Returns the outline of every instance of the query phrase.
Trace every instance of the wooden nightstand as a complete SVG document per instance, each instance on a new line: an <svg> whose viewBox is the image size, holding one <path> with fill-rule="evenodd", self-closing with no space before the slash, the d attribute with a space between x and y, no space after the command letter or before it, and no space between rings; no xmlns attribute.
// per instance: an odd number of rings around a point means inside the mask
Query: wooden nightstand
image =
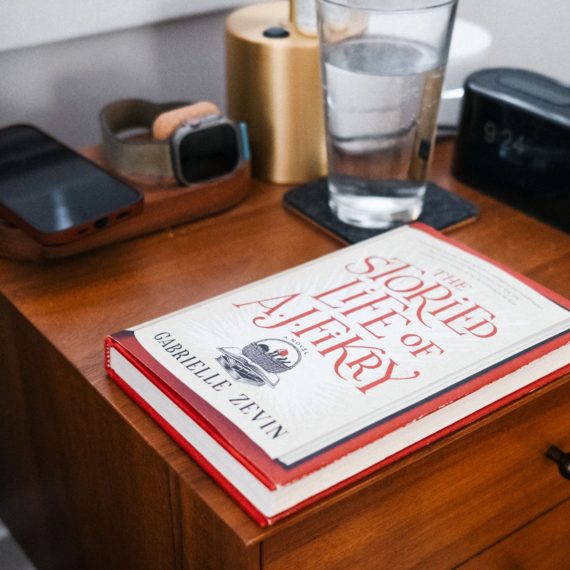
<svg viewBox="0 0 570 570"><path fill-rule="evenodd" d="M564 567L570 554L569 483L543 454L551 444L570 451L570 375L565 377L268 529L260 528L132 402L104 375L102 339L113 332L314 258L340 247L334 239L281 208L283 188L256 183L247 200L225 213L72 258L40 263L0 260L0 402L0 516L39 568L165 569L176 568L278 569L353 568L450 568L466 563L468 567ZM449 174L452 142L438 146L431 179L477 203L481 212L479 220L452 231L454 238L568 297L570 293L570 237L456 182Z"/></svg>

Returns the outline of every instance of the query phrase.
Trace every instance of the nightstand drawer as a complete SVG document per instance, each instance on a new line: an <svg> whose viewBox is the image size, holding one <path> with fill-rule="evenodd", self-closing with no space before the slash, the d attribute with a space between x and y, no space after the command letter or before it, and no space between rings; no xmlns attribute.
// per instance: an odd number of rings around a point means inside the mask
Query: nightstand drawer
<svg viewBox="0 0 570 570"><path fill-rule="evenodd" d="M568 521L570 521L570 500L561 504L481 554L465 564L460 566L461 570L478 570L482 568L527 568L535 570L542 569L568 568L570 551Z"/></svg>
<svg viewBox="0 0 570 570"><path fill-rule="evenodd" d="M283 525L283 529L264 543L264 567L273 569L390 567L407 568L419 565L431 568L448 568L465 561L542 514L570 496L570 481L562 478L556 465L544 457L550 444L570 451L570 377L566 377L545 388L382 471L358 485L316 506L293 526ZM565 529L570 536L570 518Z"/></svg>

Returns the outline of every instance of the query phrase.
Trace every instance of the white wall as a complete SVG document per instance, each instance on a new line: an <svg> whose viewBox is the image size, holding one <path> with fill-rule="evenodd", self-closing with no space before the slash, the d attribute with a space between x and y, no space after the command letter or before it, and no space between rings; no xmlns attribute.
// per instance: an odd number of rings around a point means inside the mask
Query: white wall
<svg viewBox="0 0 570 570"><path fill-rule="evenodd" d="M116 98L134 96L159 100L178 99L211 99L224 106L224 25L227 12L181 18L171 21L33 47L0 51L0 126L17 122L33 122L73 146L82 146L99 142L97 116L99 109L107 102ZM528 68L544 73L570 84L570 35L567 28L570 21L570 0L460 0L459 15L488 27L493 34L494 40L488 65L508 65ZM18 18L18 37L24 37L26 28L32 30L38 15L21 9ZM37 3L45 7L60 5L63 0L1 0L3 15L5 6L16 3L21 6ZM236 5L241 0L183 0L194 8L207 6ZM125 0L125 4L141 3L146 6L176 4L180 6L179 0ZM73 4L82 7L109 0L71 0ZM110 5L122 4L115 0Z"/></svg>
<svg viewBox="0 0 570 570"><path fill-rule="evenodd" d="M487 28L493 34L493 42L490 54L490 64L521 67L543 73L570 85L570 0L459 0L459 13L462 17L476 22Z"/></svg>
<svg viewBox="0 0 570 570"><path fill-rule="evenodd" d="M172 100L211 99L223 105L224 60L224 33L225 13L218 13L143 27L29 48L0 53L0 126L16 122L34 123L73 146L78 147L99 142L98 111L108 102L117 98L137 97L160 101Z"/></svg>
<svg viewBox="0 0 570 570"><path fill-rule="evenodd" d="M140 26L230 8L244 3L244 0L62 0L47 1L43 0L2 0L2 9L0 21L0 51L38 45Z"/></svg>

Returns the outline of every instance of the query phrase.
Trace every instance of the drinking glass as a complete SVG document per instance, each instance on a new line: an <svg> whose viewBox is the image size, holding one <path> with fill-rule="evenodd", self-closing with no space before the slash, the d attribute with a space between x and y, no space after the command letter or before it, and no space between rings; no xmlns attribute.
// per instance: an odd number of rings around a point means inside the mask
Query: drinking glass
<svg viewBox="0 0 570 570"><path fill-rule="evenodd" d="M368 228L386 228L416 220L422 210L429 164L434 142L439 103L456 9L457 0L317 0L317 16L321 55L321 68L325 107L328 169L329 205L339 219L352 225Z"/></svg>

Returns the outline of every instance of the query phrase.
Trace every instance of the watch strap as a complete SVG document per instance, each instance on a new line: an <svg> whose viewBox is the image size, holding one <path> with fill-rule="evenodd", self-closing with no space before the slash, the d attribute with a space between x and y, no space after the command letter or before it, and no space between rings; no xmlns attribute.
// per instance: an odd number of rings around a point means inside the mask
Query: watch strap
<svg viewBox="0 0 570 570"><path fill-rule="evenodd" d="M188 105L188 102L171 102L158 104L140 99L125 99L111 103L103 108L100 114L100 121L105 159L111 167L126 174L137 175L174 176L169 140L156 140L147 137L143 138L127 137L127 135L143 130L147 133L151 132L154 121L163 113Z"/></svg>
<svg viewBox="0 0 570 570"><path fill-rule="evenodd" d="M167 140L172 136L176 129L180 127L182 123L188 123L197 122L209 117L221 117L221 110L213 103L206 101L200 101L189 105L161 113L155 120L152 126L152 135L155 140Z"/></svg>

